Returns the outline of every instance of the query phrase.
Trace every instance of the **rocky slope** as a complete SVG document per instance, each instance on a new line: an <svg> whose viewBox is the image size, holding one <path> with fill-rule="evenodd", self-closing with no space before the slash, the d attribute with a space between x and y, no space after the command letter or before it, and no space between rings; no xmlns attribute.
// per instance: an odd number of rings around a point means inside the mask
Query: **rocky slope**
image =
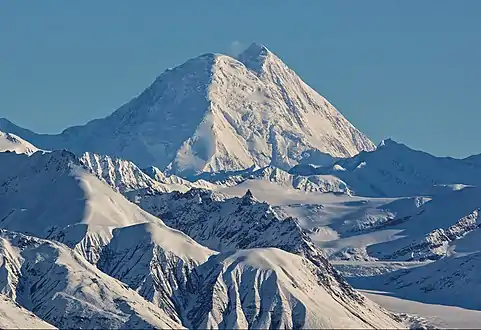
<svg viewBox="0 0 481 330"><path fill-rule="evenodd" d="M71 153L66 151L54 151L46 154L36 153L29 157L25 155L18 155L10 153L0 153L0 228L16 231L42 238L54 238L67 244L75 249L90 261L94 262L98 257L98 252L94 250L110 241L112 228L127 226L138 223L157 221L159 220L132 204L110 187L102 182L86 168L81 164L80 160Z"/></svg>
<svg viewBox="0 0 481 330"><path fill-rule="evenodd" d="M157 218L149 214L130 202L93 174L71 153L64 151L54 151L47 154L36 153L30 157L8 153L0 153L2 169L0 179L0 228L56 241L67 245L93 265L97 265L108 274L126 282L138 291L145 298L160 306L174 320L180 322L179 316L167 306L174 304L167 292L172 292L185 282L188 275L193 267L205 261L212 252L196 243L185 235L167 227ZM111 264L116 260L122 260L122 264L127 268L118 267L117 263ZM118 237L129 237L122 246ZM146 283L135 282L132 278L134 273L138 281L146 280ZM131 256L135 258L131 263L126 262ZM140 255L145 263L138 264ZM163 282L164 278L171 279L167 284Z"/></svg>

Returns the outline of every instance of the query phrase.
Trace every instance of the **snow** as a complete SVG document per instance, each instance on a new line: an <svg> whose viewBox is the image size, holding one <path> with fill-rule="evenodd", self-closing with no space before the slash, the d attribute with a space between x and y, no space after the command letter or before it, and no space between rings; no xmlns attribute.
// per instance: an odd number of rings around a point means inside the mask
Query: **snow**
<svg viewBox="0 0 481 330"><path fill-rule="evenodd" d="M4 152L8 151L17 153L18 154L25 154L30 155L39 150L30 143L15 135L16 134L6 133L0 131L0 152Z"/></svg>
<svg viewBox="0 0 481 330"><path fill-rule="evenodd" d="M332 192L344 194L350 194L350 191L345 183L334 176L330 175L319 175L303 176L290 174L282 169L270 166L258 169L249 169L245 171L240 171L230 175L226 175L221 173L209 176L202 176L216 185L216 186L211 186L210 189L216 189L218 186L225 187L235 186L247 180L262 180L272 182L282 186L308 192Z"/></svg>
<svg viewBox="0 0 481 330"><path fill-rule="evenodd" d="M160 223L146 223L114 229L112 239L102 252L97 265L100 270L121 281L136 291L145 299L152 302L163 310L175 321L179 323L185 323L184 312L187 302L186 298L191 289L186 286L191 273L196 266L203 263L215 252L202 246L182 233L171 229Z"/></svg>
<svg viewBox="0 0 481 330"><path fill-rule="evenodd" d="M79 225L92 228L104 227L104 233L107 228L158 220L130 203L122 196L118 194L110 187L100 181L81 166L80 161L71 153L64 151L56 151L45 154L38 152L29 157L5 153L0 153L0 178L4 183L0 189L1 223L3 228L22 232L40 237L45 237L56 234L65 230L73 230L73 226ZM68 205L59 213L59 205Z"/></svg>
<svg viewBox="0 0 481 330"><path fill-rule="evenodd" d="M121 192L126 192L132 190L147 188L153 189L159 191L167 191L167 189L154 180L142 171L133 163L124 159L113 158L109 156L86 152L79 158L83 165L90 169L96 176L114 188Z"/></svg>
<svg viewBox="0 0 481 330"><path fill-rule="evenodd" d="M481 311L472 310L449 306L438 305L412 301L390 296L382 292L371 290L361 290L362 294L379 304L394 312L401 313L407 313L420 316L428 321L432 325L440 329L479 329L479 327L481 316Z"/></svg>
<svg viewBox="0 0 481 330"><path fill-rule="evenodd" d="M350 281L356 287L363 289L368 289L389 292L392 296L415 301L439 305L453 306L475 310L481 310L481 301L476 293L481 291L481 282L479 278L479 274L481 267L481 253L475 253L464 256L458 257L451 256L446 257L438 261L418 265L415 267L408 267L381 274L376 274L351 279Z"/></svg>
<svg viewBox="0 0 481 330"><path fill-rule="evenodd" d="M2 294L0 294L0 328L5 329L55 329L55 327L40 319L36 315L25 309L19 305L14 301Z"/></svg>
<svg viewBox="0 0 481 330"><path fill-rule="evenodd" d="M481 207L481 189L470 187L433 197L432 200L420 206L418 210L410 215L408 220L398 224L393 223L390 228L399 230L403 237L395 241L377 245L369 248L370 254L379 258L404 260L413 259L438 259L450 253L456 253L456 246L460 245L463 253L473 253L481 250L476 244L464 244L465 237L473 242L473 237L468 235L480 236L479 230L480 224L478 211Z"/></svg>
<svg viewBox="0 0 481 330"><path fill-rule="evenodd" d="M139 197L138 202L139 206L162 219L168 226L182 231L200 243L216 251L225 251L257 247L279 247L292 253L309 253L314 247L293 218L280 218L267 203L259 203L249 191L241 198L226 199L221 195L207 190L193 189L183 194L176 192L168 194L151 194ZM317 256L320 251L314 251L312 256Z"/></svg>
<svg viewBox="0 0 481 330"><path fill-rule="evenodd" d="M444 191L431 197L387 198L369 198L353 196L336 196L331 194L308 193L280 187L272 182L258 181L248 181L236 186L218 188L226 195L237 196L247 187L261 200L265 200L274 205L273 209L281 216L293 216L299 218L299 224L308 231L311 238L331 259L336 269L342 273L355 288L390 292L390 296L376 301L389 307L396 302L395 311L419 315L427 318L426 322L448 328L456 326L479 327L478 312L480 308L476 292L481 292L477 275L480 267L479 224L476 213L480 206L479 188L469 187ZM419 262L415 254L406 254L402 262L392 262L388 256L422 239L433 232L444 232L431 246L425 244L419 252L423 255L436 255L439 260L432 263ZM466 318L455 315L459 309Z"/></svg>

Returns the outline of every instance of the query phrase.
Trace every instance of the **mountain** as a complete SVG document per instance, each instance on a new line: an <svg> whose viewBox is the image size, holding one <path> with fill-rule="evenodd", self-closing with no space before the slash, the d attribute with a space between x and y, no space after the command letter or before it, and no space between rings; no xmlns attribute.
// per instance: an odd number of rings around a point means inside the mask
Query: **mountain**
<svg viewBox="0 0 481 330"><path fill-rule="evenodd" d="M335 284L326 288L326 277L319 268L304 258L276 249L268 248L233 251L214 256L206 263L198 267L195 274L202 285L199 294L192 300L191 309L188 314L193 328L248 329L297 329L301 328L312 329L335 328L399 328L405 326L392 314L381 309L365 298L360 302L333 295L330 290L336 290Z"/></svg>
<svg viewBox="0 0 481 330"><path fill-rule="evenodd" d="M398 296L407 298L413 300L435 304L456 306L476 310L481 310L481 302L479 298L479 293L481 293L481 281L479 276L481 269L481 251L463 256L452 256L444 258L438 261L410 269L399 270L382 276L363 279L368 283L374 281L378 283L375 287L380 290L392 292Z"/></svg>
<svg viewBox="0 0 481 330"><path fill-rule="evenodd" d="M217 259L218 252L213 249L215 236L210 240L203 240L197 234L198 242L209 242L208 247L204 247L182 232L166 226L162 221L130 202L99 176L94 175L75 155L67 151L54 151L47 153L24 154L0 153L0 292L40 318L59 328L170 328L197 327L207 323L216 327L266 325L270 327L293 324L363 327L405 327L401 319L377 306L352 289L335 271L293 219L280 219L273 214L269 205L257 202L250 193L242 198L227 200L224 195L201 189L192 189L186 193L167 193L147 191L146 196L139 195L138 202L147 201L154 206L157 199L171 201L169 209L179 215L178 220L186 223L182 229L187 231L188 220L195 215L213 220L192 227L200 233L202 226L209 225L222 241L215 247L226 253L243 248L266 247L255 251L237 251L229 265L216 276L226 255ZM232 286L228 296L222 294L224 280L235 274L246 281L241 286ZM233 298L249 295L250 291L261 295L246 299L238 319L233 316L231 306L239 305ZM219 236L219 230L232 229L245 236ZM249 262L260 258L268 259L270 270ZM163 212L167 223L174 224L176 218ZM193 208L200 199L208 208ZM265 240L258 227L267 226ZM271 246L278 247L289 252L265 249ZM333 312L330 316L320 317L320 312ZM315 295L323 293L322 303ZM306 270L296 269L305 264ZM294 264L287 269L285 263ZM265 311L269 305L273 311Z"/></svg>
<svg viewBox="0 0 481 330"><path fill-rule="evenodd" d="M216 252L202 246L182 233L174 230L161 223L143 223L113 230L113 238L102 250L97 266L103 272L121 281L137 292L145 299L153 303L167 313L172 320L179 323L189 323L185 313L188 302L188 295L198 288L194 285L190 285L188 281L196 266L206 262L208 258Z"/></svg>
<svg viewBox="0 0 481 330"><path fill-rule="evenodd" d="M388 139L383 141L374 151L362 152L355 156L350 158L339 160L332 166L315 168L311 166L301 165L295 167L288 172L292 174L303 175L332 175L345 182L351 191L359 196L380 197L402 197L442 193L461 188L467 185L476 185L481 183L481 163L475 161L475 156L463 160L447 157L436 157L424 152L411 149L403 144Z"/></svg>
<svg viewBox="0 0 481 330"><path fill-rule="evenodd" d="M331 163L333 158L352 156L363 150L373 150L375 147L370 140L356 129L328 102L305 83L275 55L262 45L253 44L236 59L225 55L215 54L204 54L162 74L142 93L106 118L93 120L85 125L68 128L58 135L40 135L18 127L5 119L0 120L0 129L16 134L44 149L67 149L77 154L92 152L130 160L142 168L154 166L171 174L187 176L208 172L243 170L252 166L264 167L271 165L287 170L299 163Z"/></svg>
<svg viewBox="0 0 481 330"><path fill-rule="evenodd" d="M30 155L39 150L34 146L28 142L13 134L0 131L0 152L10 151L17 153L22 153Z"/></svg>
<svg viewBox="0 0 481 330"><path fill-rule="evenodd" d="M122 194L130 196L135 195L136 191L145 190L155 192L186 191L192 188L199 188L214 189L216 185L204 180L197 180L193 182L184 179L175 175L166 175L154 166L141 170L133 162L118 158L86 152L79 157L80 163L94 174L101 180Z"/></svg>
<svg viewBox="0 0 481 330"><path fill-rule="evenodd" d="M200 243L216 251L228 251L232 250L265 247L276 247L293 253L306 255L316 259L323 254L312 243L308 237L293 218L280 218L269 204L258 202L249 190L242 198L228 198L218 193L202 189L192 189L185 193L175 192L168 194L148 194L136 197L136 203L143 209L159 217L169 226L185 233Z"/></svg>
<svg viewBox="0 0 481 330"><path fill-rule="evenodd" d="M139 295L124 284L108 276L89 263L82 256L63 245L52 241L44 240L4 230L0 230L0 258L1 262L0 287L1 291L38 316L59 328L89 328L93 329L102 328L181 328L181 325L171 320L165 312L145 300Z"/></svg>
<svg viewBox="0 0 481 330"><path fill-rule="evenodd" d="M481 188L468 187L463 189L437 196L422 205L412 214L402 218L395 218L383 224L383 228L388 228L392 230L398 230L401 237L395 240L377 244L368 247L368 253L372 256L380 259L389 260L436 260L451 255L470 253L481 251L476 241L481 238L481 221L480 217L481 203Z"/></svg>
<svg viewBox="0 0 481 330"><path fill-rule="evenodd" d="M68 151L54 151L49 153L36 153L29 157L25 155L19 155L11 153L0 153L0 228L11 230L42 238L56 238L75 248L89 260L94 261L99 256L95 250L96 245L106 244L111 237L111 229L139 223L157 221L159 220L132 204L106 184L102 182L85 168L77 157Z"/></svg>
<svg viewBox="0 0 481 330"><path fill-rule="evenodd" d="M115 189L122 193L148 188L155 191L164 192L169 191L168 187L151 178L141 170L132 162L125 160L104 155L87 152L79 157L80 162L100 179Z"/></svg>
<svg viewBox="0 0 481 330"><path fill-rule="evenodd" d="M192 181L187 180L175 175L167 175L163 172L154 166L151 166L142 170L145 173L155 180L163 184L170 189L170 191L176 190L181 191L186 191L192 188L216 189L216 183L212 183L208 181L201 179L196 179Z"/></svg>
<svg viewBox="0 0 481 330"><path fill-rule="evenodd" d="M183 303L177 306L185 309L183 323L190 328L212 327L221 329L234 327L249 328L311 327L386 328L401 328L406 326L399 318L359 295L359 302L341 295L335 296L331 292L336 289L336 284L327 282L321 269L303 258L275 249L258 249L233 252L211 257L208 261L195 268L186 279ZM0 235L0 258L2 270L0 277L0 289L21 305L59 328L183 328L169 317L167 306L158 307L142 298L138 293L146 293L130 285L134 279L147 286L150 281L136 274L132 269L150 271L143 262L148 260L139 251L140 244L125 254L121 263L116 261L112 264L128 283L117 281L86 261L82 256L59 243L1 230ZM167 278L160 278L164 285L170 283ZM125 237L119 237L119 244L125 244ZM150 269L151 274L155 274L155 269ZM187 254L197 253L194 249Z"/></svg>
<svg viewBox="0 0 481 330"><path fill-rule="evenodd" d="M49 239L66 245L108 275L124 281L137 290L143 297L159 306L176 322L181 322L177 309L167 308L179 300L173 292L182 293L179 291L193 267L205 261L213 252L198 244L184 234L166 227L161 220L144 211L129 201L105 182L90 172L75 155L66 151L54 151L46 154L36 153L30 157L11 153L0 153L0 228L29 235L33 237ZM144 278L145 282L135 282ZM142 255L144 263L139 262ZM172 293L166 296L166 292Z"/></svg>
<svg viewBox="0 0 481 330"><path fill-rule="evenodd" d="M207 190L197 189L192 189L185 193L175 192L168 194L148 194L136 197L136 203L145 210L161 218L169 226L185 233L201 244L219 252L227 252L241 249L264 248L276 248L302 256L318 267L323 274L327 290L335 297L344 297L349 300L356 301L362 301L362 297L352 289L332 267L325 258L322 250L314 244L307 233L299 225L298 221L293 218L281 218L269 204L258 202L249 190L243 197L226 199L223 195Z"/></svg>

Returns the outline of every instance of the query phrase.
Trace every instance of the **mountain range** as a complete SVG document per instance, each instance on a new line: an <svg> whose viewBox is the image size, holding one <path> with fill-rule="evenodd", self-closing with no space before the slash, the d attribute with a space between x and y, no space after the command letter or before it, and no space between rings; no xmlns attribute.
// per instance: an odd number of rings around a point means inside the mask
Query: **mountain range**
<svg viewBox="0 0 481 330"><path fill-rule="evenodd" d="M255 43L235 58L219 54L203 54L161 74L146 90L107 117L66 129L58 135L37 134L0 118L0 327L69 328L411 328L440 326L437 320L385 309L355 289L386 291L403 299L480 310L477 300L465 298L467 285L473 293L481 293L476 271L480 268L479 227L481 163L477 154L465 159L435 157L386 138L377 147L265 46Z"/></svg>

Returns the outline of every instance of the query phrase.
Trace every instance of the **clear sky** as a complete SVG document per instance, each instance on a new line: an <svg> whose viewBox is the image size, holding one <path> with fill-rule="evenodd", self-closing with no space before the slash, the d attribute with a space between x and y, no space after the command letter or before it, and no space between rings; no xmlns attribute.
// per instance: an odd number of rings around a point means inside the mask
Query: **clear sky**
<svg viewBox="0 0 481 330"><path fill-rule="evenodd" d="M6 117L21 126L43 133L59 132L68 126L84 123L91 119L105 116L142 91L164 70L205 52L234 53L254 41L264 44L281 58L309 84L332 103L357 127L377 143L384 138L391 137L412 147L439 155L462 156L481 152L480 126L481 114L481 0L381 0L283 1L279 0L207 1L156 0L128 1L60 1L46 0L38 1L8 0L0 2L0 117Z"/></svg>

